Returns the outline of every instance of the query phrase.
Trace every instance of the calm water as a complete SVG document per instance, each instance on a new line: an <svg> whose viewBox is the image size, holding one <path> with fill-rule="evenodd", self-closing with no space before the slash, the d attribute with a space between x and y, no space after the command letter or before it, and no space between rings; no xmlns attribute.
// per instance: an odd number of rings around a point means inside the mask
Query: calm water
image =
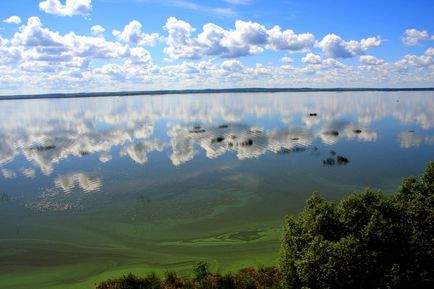
<svg viewBox="0 0 434 289"><path fill-rule="evenodd" d="M140 96L128 97L0 101L0 288L59 288L89 288L97 281L132 271L140 274L152 270L172 269L186 273L197 260L207 260L214 270L226 271L249 265L274 264L277 257L282 222L285 215L298 212L313 191L320 192L324 197L336 200L353 191L359 191L368 186L390 193L398 187L402 177L421 173L430 159L434 160L434 96L432 92L353 92L349 93L289 93Z"/></svg>

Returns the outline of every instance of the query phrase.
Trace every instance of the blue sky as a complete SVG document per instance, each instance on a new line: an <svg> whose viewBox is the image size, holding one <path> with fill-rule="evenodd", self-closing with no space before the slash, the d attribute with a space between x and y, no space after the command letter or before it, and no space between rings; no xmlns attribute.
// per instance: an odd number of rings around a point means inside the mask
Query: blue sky
<svg viewBox="0 0 434 289"><path fill-rule="evenodd" d="M373 87L434 86L434 1L345 1L341 0L313 1L216 0L212 1L180 0L31 0L27 1L0 1L0 94L91 91L239 87L355 87L366 86Z"/></svg>

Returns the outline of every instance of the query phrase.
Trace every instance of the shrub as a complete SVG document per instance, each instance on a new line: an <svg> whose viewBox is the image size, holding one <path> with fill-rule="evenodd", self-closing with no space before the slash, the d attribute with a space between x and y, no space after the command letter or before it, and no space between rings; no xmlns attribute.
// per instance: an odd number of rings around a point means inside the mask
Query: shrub
<svg viewBox="0 0 434 289"><path fill-rule="evenodd" d="M100 283L96 288L99 289L161 289L163 288L158 277L154 273L149 274L146 278L141 278L137 277L131 273L120 278L116 279L111 279Z"/></svg>

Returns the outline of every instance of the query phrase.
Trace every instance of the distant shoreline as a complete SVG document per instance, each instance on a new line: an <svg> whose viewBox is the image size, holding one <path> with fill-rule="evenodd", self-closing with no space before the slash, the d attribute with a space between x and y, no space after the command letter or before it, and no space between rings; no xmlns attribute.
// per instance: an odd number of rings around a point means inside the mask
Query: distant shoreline
<svg viewBox="0 0 434 289"><path fill-rule="evenodd" d="M180 94L201 94L224 93L261 93L268 92L266 93L289 92L352 92L375 91L393 92L406 91L434 91L434 87L429 87L425 88L238 88L216 89L196 89L174 90L161 90L139 91L100 92L91 92L87 93L83 92L75 93L61 93L39 94L15 95L0 95L0 100L40 99L63 98L101 97L125 96L148 95L157 95Z"/></svg>

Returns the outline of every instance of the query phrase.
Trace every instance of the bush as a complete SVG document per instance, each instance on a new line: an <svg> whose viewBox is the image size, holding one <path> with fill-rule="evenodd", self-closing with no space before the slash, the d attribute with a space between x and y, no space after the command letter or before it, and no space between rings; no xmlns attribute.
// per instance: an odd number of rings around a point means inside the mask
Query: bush
<svg viewBox="0 0 434 289"><path fill-rule="evenodd" d="M131 273L120 278L116 279L111 279L107 281L102 282L95 288L100 289L163 289L162 284L161 286L160 279L153 273L149 274L146 278L141 278L137 277Z"/></svg>
<svg viewBox="0 0 434 289"><path fill-rule="evenodd" d="M285 231L282 241L280 266L283 276L283 287L288 289L306 287L311 289L340 288L370 289L375 288L419 289L434 288L434 163L430 163L422 177L411 177L404 180L398 192L389 198L380 192L367 190L362 193L353 193L337 204L323 199L317 193L310 197L304 209L299 216L291 216L286 219Z"/></svg>

